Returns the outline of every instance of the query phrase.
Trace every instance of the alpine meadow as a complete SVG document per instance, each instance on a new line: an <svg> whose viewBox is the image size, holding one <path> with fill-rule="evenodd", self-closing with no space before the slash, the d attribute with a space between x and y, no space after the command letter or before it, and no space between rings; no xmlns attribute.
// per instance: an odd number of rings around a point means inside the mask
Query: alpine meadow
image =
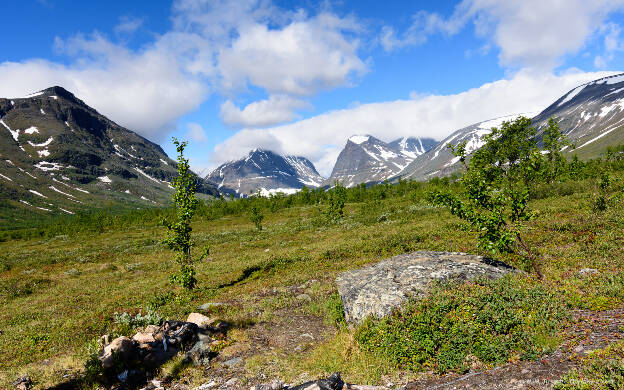
<svg viewBox="0 0 624 390"><path fill-rule="evenodd" d="M283 390L554 389L624 389L624 81L621 30L624 20L624 1L559 1L494 2L471 0L414 3L193 0L88 3L50 0L8 5L0 81L0 155L0 389Z"/></svg>

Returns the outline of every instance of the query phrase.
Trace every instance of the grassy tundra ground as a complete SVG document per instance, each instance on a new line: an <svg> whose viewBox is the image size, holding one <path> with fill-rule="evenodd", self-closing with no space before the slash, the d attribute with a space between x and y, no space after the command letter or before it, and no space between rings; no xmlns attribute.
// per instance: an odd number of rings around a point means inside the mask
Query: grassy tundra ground
<svg viewBox="0 0 624 390"><path fill-rule="evenodd" d="M538 191L530 205L539 215L525 226L527 240L539 251L545 279L538 282L532 274L517 275L497 283L473 283L440 287L433 298L412 305L405 313L355 329L346 328L341 318L341 307L333 279L341 271L357 268L390 256L414 250L458 251L476 253L476 234L444 208L435 208L410 192L382 199L347 203L344 217L332 223L323 215L326 205L292 207L264 213L263 230L258 231L246 213L215 218L197 218L192 227L198 246L211 245L210 259L197 265L199 287L190 293L171 286L168 275L175 269L170 252L160 242L165 230L152 220L116 228L46 237L0 241L0 387L5 387L20 374L28 373L39 389L82 375L88 343L103 334L132 334L132 329L114 320L115 313L155 311L164 318L181 319L205 302L221 302L212 314L234 324L223 349L211 368L182 367L177 360L163 367L163 373L195 386L217 375L238 377L240 386L277 377L292 383L339 370L348 382L384 384L452 370L460 372L523 359L534 359L555 348L567 337L563 329L571 309L601 310L619 307L624 303L624 217L622 201L622 178L616 172L607 210L595 211L598 178L550 185ZM508 255L495 257L521 268L527 268L519 257ZM245 359L230 369L221 363L238 355ZM401 349L402 337L413 339L413 350ZM620 346L604 352L603 360L611 352L621 354ZM583 268L595 268L598 273L578 273ZM457 335L471 335L458 342ZM574 375L593 375L583 371Z"/></svg>

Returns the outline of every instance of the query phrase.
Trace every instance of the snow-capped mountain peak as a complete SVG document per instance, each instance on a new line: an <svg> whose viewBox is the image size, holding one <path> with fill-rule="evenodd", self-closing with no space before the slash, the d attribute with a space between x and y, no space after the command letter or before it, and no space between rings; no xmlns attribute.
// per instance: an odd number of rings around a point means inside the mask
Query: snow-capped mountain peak
<svg viewBox="0 0 624 390"><path fill-rule="evenodd" d="M223 164L209 174L206 179L217 185L220 191L228 193L234 193L240 195L250 195L259 191L262 195L269 195L277 192L290 193L296 192L304 186L317 187L321 185L324 180L318 173L313 165L308 159L298 156L282 156L269 150L257 148L252 150L243 158Z"/></svg>
<svg viewBox="0 0 624 390"><path fill-rule="evenodd" d="M355 144L357 144L359 145L365 142L369 141L370 137L369 135L353 135L347 140Z"/></svg>

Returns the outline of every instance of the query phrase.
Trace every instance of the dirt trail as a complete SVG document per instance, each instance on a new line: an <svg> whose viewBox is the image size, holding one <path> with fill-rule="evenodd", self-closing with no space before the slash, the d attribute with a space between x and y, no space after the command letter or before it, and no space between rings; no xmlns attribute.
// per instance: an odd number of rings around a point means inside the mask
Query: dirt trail
<svg viewBox="0 0 624 390"><path fill-rule="evenodd" d="M428 389L426 390L444 389L552 389L555 382L564 374L577 365L580 357L594 350L603 348L624 338L624 309L601 311L575 311L573 323L565 330L566 341L555 352L536 361L527 361L506 364L486 371L468 373L462 376L458 375L451 375L434 379L426 379L409 383L405 390Z"/></svg>

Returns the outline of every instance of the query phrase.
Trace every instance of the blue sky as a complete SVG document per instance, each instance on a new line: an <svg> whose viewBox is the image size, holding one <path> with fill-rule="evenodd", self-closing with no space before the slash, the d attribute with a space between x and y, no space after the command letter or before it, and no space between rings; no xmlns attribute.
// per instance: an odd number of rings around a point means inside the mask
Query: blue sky
<svg viewBox="0 0 624 390"><path fill-rule="evenodd" d="M113 120L162 145L172 158L175 153L170 141L172 135L190 141L188 152L195 171L208 170L227 160L240 157L253 147L264 147L283 153L303 155L311 159L322 174L328 175L339 152L350 135L366 133L388 141L403 136L442 138L460 127L502 115L537 112L576 85L623 69L621 27L624 20L624 0L528 0L519 2L488 0L441 1L333 1L205 0L80 2L55 0L26 0L4 4L0 64L0 96L16 97L54 85L62 85Z"/></svg>

